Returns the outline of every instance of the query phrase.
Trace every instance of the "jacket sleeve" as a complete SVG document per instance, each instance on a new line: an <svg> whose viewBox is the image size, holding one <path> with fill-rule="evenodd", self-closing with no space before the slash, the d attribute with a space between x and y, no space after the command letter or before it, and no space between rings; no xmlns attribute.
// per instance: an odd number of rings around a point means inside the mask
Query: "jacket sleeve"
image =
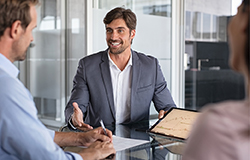
<svg viewBox="0 0 250 160"><path fill-rule="evenodd" d="M156 75L155 88L154 92L153 101L155 107L158 112L161 110L168 110L173 107L177 107L176 106L174 102L170 92L168 88L167 87L167 82L166 82L162 72L161 69L161 68L157 59L155 59L156 63L155 62L156 68Z"/></svg>
<svg viewBox="0 0 250 160"><path fill-rule="evenodd" d="M65 109L65 120L67 124L71 118L71 114L72 115L74 111L73 108L74 108L72 104L73 102L77 102L77 103L79 107L83 113L83 119L84 119L86 114L89 101L89 92L87 84L85 67L84 66L84 61L85 60L81 59L78 66L76 75L75 76L73 82L73 88L71 92L71 96L69 101Z"/></svg>

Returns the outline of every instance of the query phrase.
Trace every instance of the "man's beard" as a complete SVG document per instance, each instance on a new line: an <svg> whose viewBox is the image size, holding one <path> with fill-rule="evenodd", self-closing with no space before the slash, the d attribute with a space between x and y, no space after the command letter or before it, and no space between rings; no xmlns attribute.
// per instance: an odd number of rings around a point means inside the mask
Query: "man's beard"
<svg viewBox="0 0 250 160"><path fill-rule="evenodd" d="M18 61L22 61L26 59L27 55L27 52L28 48L27 48L24 53L23 53L21 57L20 56Z"/></svg>
<svg viewBox="0 0 250 160"><path fill-rule="evenodd" d="M13 51L16 55L16 58L15 56L14 61L22 61L26 59L27 53L29 47L28 45L24 51L20 50L23 48L20 48L20 41L18 41L12 45L16 47L13 47Z"/></svg>
<svg viewBox="0 0 250 160"><path fill-rule="evenodd" d="M114 49L111 48L109 44L109 49L110 53L118 55L119 54L123 53L129 46L130 45L126 46L121 46L120 48ZM123 44L123 43L122 42L122 44Z"/></svg>

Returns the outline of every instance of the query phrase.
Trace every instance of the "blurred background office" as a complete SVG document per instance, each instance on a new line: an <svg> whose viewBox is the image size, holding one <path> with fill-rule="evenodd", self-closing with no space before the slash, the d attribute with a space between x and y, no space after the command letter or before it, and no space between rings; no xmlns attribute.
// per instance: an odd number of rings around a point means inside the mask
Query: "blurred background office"
<svg viewBox="0 0 250 160"><path fill-rule="evenodd" d="M49 127L59 127L64 124L64 108L69 98L72 87L73 76L75 75L79 59L85 56L107 48L105 40L105 28L102 21L106 13L111 9L118 6L123 6L130 9L136 13L138 20L137 31L132 47L135 50L154 56L158 58L170 90L178 107L198 110L205 104L231 99L244 99L244 94L243 77L231 70L228 65L228 61L229 53L228 48L227 25L231 17L236 13L237 7L241 2L241 0L132 0L41 0L41 5L38 10L38 25L34 32L35 41L28 51L27 58L24 62L15 63L21 71L19 77L21 80L31 92L34 97L40 120ZM156 111L151 106L151 118L156 117Z"/></svg>

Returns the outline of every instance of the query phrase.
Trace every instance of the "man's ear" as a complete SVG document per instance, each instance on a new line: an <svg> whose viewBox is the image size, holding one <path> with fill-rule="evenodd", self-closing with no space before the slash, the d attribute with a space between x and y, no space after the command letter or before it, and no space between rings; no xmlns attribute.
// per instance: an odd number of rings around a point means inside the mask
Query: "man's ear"
<svg viewBox="0 0 250 160"><path fill-rule="evenodd" d="M136 30L135 29L131 31L131 38L133 39L135 36Z"/></svg>
<svg viewBox="0 0 250 160"><path fill-rule="evenodd" d="M23 30L21 25L21 21L18 20L14 22L11 27L10 32L10 37L14 39L17 39L15 38L19 37L22 32L22 30Z"/></svg>

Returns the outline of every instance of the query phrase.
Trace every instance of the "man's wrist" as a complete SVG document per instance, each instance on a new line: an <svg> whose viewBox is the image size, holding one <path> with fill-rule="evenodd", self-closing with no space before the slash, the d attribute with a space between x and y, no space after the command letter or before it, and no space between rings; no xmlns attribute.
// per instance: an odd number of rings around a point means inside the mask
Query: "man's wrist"
<svg viewBox="0 0 250 160"><path fill-rule="evenodd" d="M69 126L74 130L78 130L77 129L73 124L72 120L72 116L71 116L68 122Z"/></svg>

